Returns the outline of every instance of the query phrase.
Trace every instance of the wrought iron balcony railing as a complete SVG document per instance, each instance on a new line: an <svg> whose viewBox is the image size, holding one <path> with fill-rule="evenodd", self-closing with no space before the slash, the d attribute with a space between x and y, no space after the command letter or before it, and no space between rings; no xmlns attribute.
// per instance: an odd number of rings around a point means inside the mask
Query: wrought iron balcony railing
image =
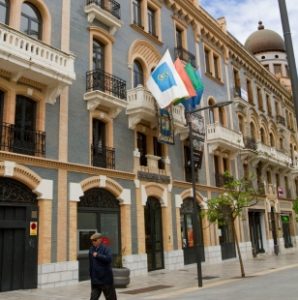
<svg viewBox="0 0 298 300"><path fill-rule="evenodd" d="M108 11L110 13L118 19L120 19L120 4L117 2L113 0L87 0L86 3L86 5L94 4L98 6L104 10Z"/></svg>
<svg viewBox="0 0 298 300"><path fill-rule="evenodd" d="M253 138L246 137L244 140L244 144L246 149L256 150L257 148L257 144L255 139Z"/></svg>
<svg viewBox="0 0 298 300"><path fill-rule="evenodd" d="M86 90L87 92L97 90L99 90L103 92L112 94L114 96L121 99L126 99L126 81L123 80L100 69L97 69L92 71L88 71L86 74Z"/></svg>
<svg viewBox="0 0 298 300"><path fill-rule="evenodd" d="M222 187L226 184L227 184L233 180L233 177L229 176L224 175L226 174L215 173L215 183L217 187Z"/></svg>
<svg viewBox="0 0 298 300"><path fill-rule="evenodd" d="M191 64L195 69L196 67L196 60L195 55L185 49L181 47L177 47L174 49L175 57L179 57L183 61L191 63Z"/></svg>
<svg viewBox="0 0 298 300"><path fill-rule="evenodd" d="M46 136L45 132L28 130L22 127L18 127L13 124L1 123L0 126L0 147L2 151L6 151L35 156L45 156L46 140Z"/></svg>
<svg viewBox="0 0 298 300"><path fill-rule="evenodd" d="M285 118L283 116L279 115L277 115L276 118L276 122L279 124L281 124L285 126L286 125Z"/></svg>
<svg viewBox="0 0 298 300"><path fill-rule="evenodd" d="M98 167L106 168L111 169L115 169L115 150L114 148L106 147L107 146L101 147L97 147L93 145L92 146L92 165Z"/></svg>

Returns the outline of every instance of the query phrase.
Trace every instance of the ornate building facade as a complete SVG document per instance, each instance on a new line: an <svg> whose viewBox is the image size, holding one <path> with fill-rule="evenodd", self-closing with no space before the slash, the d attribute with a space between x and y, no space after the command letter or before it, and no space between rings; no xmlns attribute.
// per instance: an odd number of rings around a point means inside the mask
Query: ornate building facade
<svg viewBox="0 0 298 300"><path fill-rule="evenodd" d="M202 167L196 169L197 193L195 198L201 210L206 209L207 200L223 191L223 175L226 170L238 178L254 174L253 185L256 189L255 202L237 221L237 230L244 256L249 257L263 253L296 251L297 237L296 217L291 206L298 193L297 130L287 71L287 64L282 39L274 33L271 47L267 48L257 42L258 32L249 37L245 47L228 33L224 19L215 20L194 0L127 0L119 2L112 0L0 0L0 114L1 118L0 155L0 291L28 288L64 285L88 278L88 260L89 236L97 230L108 237L115 257L121 254L123 265L130 268L133 276L159 269L177 269L184 265L196 262L192 234L192 194L189 161L189 133L182 104L172 107L175 145L160 143L158 137L158 120L155 100L146 88L146 81L166 49L170 49L171 55L200 69L205 88L201 106L213 105L226 101L233 101L232 105L203 112L206 131ZM200 217L201 260L207 264L237 258L229 224L219 227ZM260 31L265 30L260 23Z"/></svg>

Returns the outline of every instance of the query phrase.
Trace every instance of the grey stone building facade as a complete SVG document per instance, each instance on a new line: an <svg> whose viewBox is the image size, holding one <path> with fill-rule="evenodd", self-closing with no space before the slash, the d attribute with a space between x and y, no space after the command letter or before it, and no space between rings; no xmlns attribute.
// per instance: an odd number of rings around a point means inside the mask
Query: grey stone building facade
<svg viewBox="0 0 298 300"><path fill-rule="evenodd" d="M248 209L236 223L243 253L247 257L261 253L285 252L296 250L297 228L292 203L297 193L297 131L286 66L285 54L279 40L273 42L273 48L263 48L251 38L247 49L228 33L224 19L215 20L193 0L127 0L119 2L112 0L32 0L28 1L0 0L0 81L1 119L0 184L0 271L10 275L0 278L0 291L25 288L65 285L88 278L87 254L89 246L89 236L96 231L102 232L113 249L115 260L121 255L123 265L129 267L133 276L159 269L177 269L183 265L195 262L191 202L193 197L189 164L189 134L183 104L171 107L175 144L170 145L159 142L157 105L154 98L146 88L146 82L165 51L169 49L173 60L177 57L199 69L205 89L200 106L210 106L227 101L234 101L231 105L203 112L206 134L201 168L196 168L197 193L196 200L202 210L206 209L206 202L213 196L223 192L223 174L227 170L237 178L255 174L253 184L256 190L256 204ZM200 239L202 261L207 264L237 257L229 226L212 225L204 218L200 218ZM15 250L16 241L21 239L25 242Z"/></svg>

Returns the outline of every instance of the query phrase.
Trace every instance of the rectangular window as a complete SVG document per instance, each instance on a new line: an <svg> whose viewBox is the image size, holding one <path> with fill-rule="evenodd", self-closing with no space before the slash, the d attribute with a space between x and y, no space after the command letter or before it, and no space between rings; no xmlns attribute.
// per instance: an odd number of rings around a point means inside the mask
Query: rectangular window
<svg viewBox="0 0 298 300"><path fill-rule="evenodd" d="M212 75L211 69L210 54L210 50L206 48L204 49L205 63L205 67L206 73Z"/></svg>
<svg viewBox="0 0 298 300"><path fill-rule="evenodd" d="M156 36L156 28L155 15L155 11L153 9L149 8L148 9L147 13L148 15L148 32L153 35Z"/></svg>
<svg viewBox="0 0 298 300"><path fill-rule="evenodd" d="M183 42L182 31L180 29L176 28L176 44L177 48L183 48Z"/></svg>
<svg viewBox="0 0 298 300"><path fill-rule="evenodd" d="M274 70L274 74L278 76L281 76L282 74L281 64L274 64L273 66Z"/></svg>
<svg viewBox="0 0 298 300"><path fill-rule="evenodd" d="M253 104L254 101L253 98L252 88L251 81L247 79L246 84L247 82L247 88L248 102L251 104Z"/></svg>
<svg viewBox="0 0 298 300"><path fill-rule="evenodd" d="M0 3L0 23L8 24L8 5L6 0L1 0Z"/></svg>
<svg viewBox="0 0 298 300"><path fill-rule="evenodd" d="M269 116L272 116L272 110L271 106L270 97L267 93L266 96L267 111Z"/></svg>
<svg viewBox="0 0 298 300"><path fill-rule="evenodd" d="M257 88L257 94L258 102L258 106L259 110L263 111L263 102L262 93L260 88Z"/></svg>
<svg viewBox="0 0 298 300"><path fill-rule="evenodd" d="M138 132L137 133L137 147L140 153L140 165L145 166L147 166L147 142L146 138L147 138L145 134Z"/></svg>
<svg viewBox="0 0 298 300"><path fill-rule="evenodd" d="M133 3L133 23L141 27L142 27L141 16L141 4L139 0L134 0Z"/></svg>
<svg viewBox="0 0 298 300"><path fill-rule="evenodd" d="M158 162L158 168L160 169L164 169L165 167L163 153L163 145L158 141L157 137L154 137L153 139L154 155L155 156L160 157L159 161Z"/></svg>
<svg viewBox="0 0 298 300"><path fill-rule="evenodd" d="M234 81L234 85L236 92L240 93L239 96L241 96L241 92L240 91L241 87L240 80L240 75L238 70L237 69L233 69Z"/></svg>
<svg viewBox="0 0 298 300"><path fill-rule="evenodd" d="M221 80L220 67L220 63L219 56L215 54L213 54L214 70L214 75L216 79Z"/></svg>

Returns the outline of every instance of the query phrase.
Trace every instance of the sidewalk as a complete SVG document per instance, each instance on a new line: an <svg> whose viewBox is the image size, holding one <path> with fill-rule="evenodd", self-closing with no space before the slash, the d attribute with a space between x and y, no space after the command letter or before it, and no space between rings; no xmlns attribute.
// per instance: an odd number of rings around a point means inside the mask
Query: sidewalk
<svg viewBox="0 0 298 300"><path fill-rule="evenodd" d="M163 270L151 272L147 275L132 278L129 287L125 289L117 289L118 300L137 299L170 299L172 295L179 296L177 295L195 290L198 286L196 264L194 265L186 266L180 270L172 271ZM0 299L11 300L50 300L64 300L69 299L78 300L89 299L90 291L90 281L85 281L72 286L44 289L26 290L22 290L0 293ZM298 251L294 253L284 254L277 256L266 255L244 261L244 266L247 277L258 276L278 270L298 266ZM208 265L202 264L203 288L211 288L215 285L223 284L232 280L241 280L239 263L238 259L221 262L220 264Z"/></svg>

